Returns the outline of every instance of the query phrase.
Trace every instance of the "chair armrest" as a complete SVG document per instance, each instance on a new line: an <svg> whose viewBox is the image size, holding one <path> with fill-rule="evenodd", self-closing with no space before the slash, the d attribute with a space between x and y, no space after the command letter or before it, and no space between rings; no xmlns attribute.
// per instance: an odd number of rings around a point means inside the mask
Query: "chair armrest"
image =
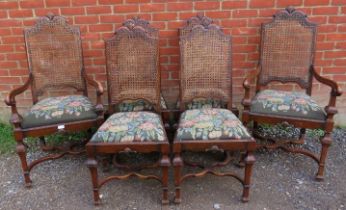
<svg viewBox="0 0 346 210"><path fill-rule="evenodd" d="M8 95L5 100L5 103L9 106L11 106L11 110L12 114L10 120L11 123L15 125L16 128L21 126L20 125L22 120L22 118L18 112L16 105L15 97L20 94L27 90L31 84L33 80L33 76L30 72L28 80L21 86L17 88L12 90Z"/></svg>
<svg viewBox="0 0 346 210"><path fill-rule="evenodd" d="M316 71L314 67L312 67L313 77L314 75L315 79L323 84L327 85L327 86L331 87L333 95L337 96L341 96L342 95L342 91L338 85L335 81L329 79L322 76Z"/></svg>
<svg viewBox="0 0 346 210"><path fill-rule="evenodd" d="M312 69L312 73L315 79L323 84L324 84L330 87L331 89L330 97L329 102L326 108L325 109L328 115L331 114L333 114L332 115L337 113L337 111L335 107L336 105L336 97L342 95L342 91L339 87L337 83L334 81L329 79L322 76L317 72L313 66L310 68Z"/></svg>
<svg viewBox="0 0 346 210"><path fill-rule="evenodd" d="M103 95L104 91L103 87L101 83L89 77L84 73L84 77L87 83L92 86L96 89L97 101L95 108L96 108L96 112L100 115L103 115L104 109L102 101L102 97L101 96Z"/></svg>
<svg viewBox="0 0 346 210"><path fill-rule="evenodd" d="M256 74L248 76L248 77L244 79L243 84L243 88L245 89L245 93L244 97L242 101L242 106L243 104L244 108L248 108L251 104L250 91L250 87L251 81L255 79L255 77L256 79L259 73L258 69L256 73Z"/></svg>
<svg viewBox="0 0 346 210"><path fill-rule="evenodd" d="M21 86L15 89L11 90L11 91L8 95L5 100L5 103L9 106L16 106L15 97L20 94L27 90L29 87L33 79L33 76L30 72L28 80Z"/></svg>

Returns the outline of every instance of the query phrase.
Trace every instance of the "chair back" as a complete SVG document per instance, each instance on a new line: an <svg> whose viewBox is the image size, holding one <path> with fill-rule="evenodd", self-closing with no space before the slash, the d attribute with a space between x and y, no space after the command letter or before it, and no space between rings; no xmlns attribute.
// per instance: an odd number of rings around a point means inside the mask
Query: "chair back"
<svg viewBox="0 0 346 210"><path fill-rule="evenodd" d="M108 86L108 95L111 112L113 112L112 108L126 100L144 100L152 105L156 111L160 111L160 75L158 61L159 55L158 46L159 42L158 35L158 30L151 27L147 21L138 18L134 18L124 22L122 27L118 28L115 33L110 39L106 40L106 55Z"/></svg>
<svg viewBox="0 0 346 210"><path fill-rule="evenodd" d="M33 76L32 91L33 98L35 103L37 102L37 98L51 89L58 89L71 88L79 91L83 91L86 95L86 87L83 75L84 74L81 41L79 28L68 25L65 18L61 16L56 16L52 14L47 15L47 16L39 18L33 28L25 29L24 33L29 70Z"/></svg>
<svg viewBox="0 0 346 210"><path fill-rule="evenodd" d="M180 87L180 92L181 110L185 109L186 104L191 103L193 99L200 98L220 100L226 103L228 108L230 109L232 104L231 57L231 38L229 35L225 35L219 26L215 25L209 17L197 15L199 16L190 18L187 22L186 26L180 29L180 42L181 64Z"/></svg>
<svg viewBox="0 0 346 210"><path fill-rule="evenodd" d="M292 8L288 8L275 14L272 22L262 24L261 41L260 72L258 80L257 90L259 90L260 86L264 86L273 81L284 83L291 82L297 83L301 87L310 91L312 78L311 67L313 65L316 34L316 24L309 22L305 14Z"/></svg>

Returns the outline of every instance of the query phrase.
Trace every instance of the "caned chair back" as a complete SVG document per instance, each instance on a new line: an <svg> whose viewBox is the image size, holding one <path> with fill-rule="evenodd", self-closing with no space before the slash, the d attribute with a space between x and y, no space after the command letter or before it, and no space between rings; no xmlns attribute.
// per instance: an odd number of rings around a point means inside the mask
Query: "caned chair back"
<svg viewBox="0 0 346 210"><path fill-rule="evenodd" d="M293 82L298 84L305 89L309 89L311 85L311 65L313 64L316 35L316 24L312 23L307 20L307 16L303 13L290 8L279 12L274 16L273 21L262 25L261 44L260 71L259 78L259 85L264 86L273 81L284 82Z"/></svg>
<svg viewBox="0 0 346 210"><path fill-rule="evenodd" d="M34 102L40 96L50 89L68 88L72 88L78 91L83 91L86 95L86 87L83 75L84 74L82 52L80 33L79 28L68 25L64 17L60 16L49 15L39 18L35 25L31 28L24 30L24 34L29 68L30 73L33 75L32 91Z"/></svg>
<svg viewBox="0 0 346 210"><path fill-rule="evenodd" d="M216 99L227 103L228 108L231 108L232 101L231 70L231 37L223 33L219 26L213 24L210 18L203 16L196 16L188 20L186 26L180 30L180 44L181 62L180 89L181 109L185 109L185 105L196 98Z"/></svg>
<svg viewBox="0 0 346 210"><path fill-rule="evenodd" d="M137 18L133 18L123 23L123 26L116 30L115 35L106 42L107 75L108 77L108 87L109 105L114 106L126 100L137 100L142 99L153 105L156 111L160 111L160 74L158 66L158 57L159 59L158 45L159 41L158 36L158 31L152 28L147 21Z"/></svg>

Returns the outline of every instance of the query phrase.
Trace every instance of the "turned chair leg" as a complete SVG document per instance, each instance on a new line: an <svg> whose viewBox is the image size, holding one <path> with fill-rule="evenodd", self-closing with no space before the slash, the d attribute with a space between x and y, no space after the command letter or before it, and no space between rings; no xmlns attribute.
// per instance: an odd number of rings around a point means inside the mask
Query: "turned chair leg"
<svg viewBox="0 0 346 210"><path fill-rule="evenodd" d="M182 158L181 158L179 153L176 153L174 159L173 158L174 174L175 192L175 194L174 203L178 204L181 203L181 186L180 188L181 181L181 171L183 164Z"/></svg>
<svg viewBox="0 0 346 210"><path fill-rule="evenodd" d="M166 205L169 204L168 195L168 170L170 165L170 161L168 157L168 154L163 154L160 163L160 165L162 169L162 201L162 205Z"/></svg>
<svg viewBox="0 0 346 210"><path fill-rule="evenodd" d="M31 179L30 178L30 171L27 162L26 151L26 147L24 144L23 139L16 139L17 143L16 147L16 151L20 159L22 167L25 184L25 187L31 187L32 183Z"/></svg>
<svg viewBox="0 0 346 210"><path fill-rule="evenodd" d="M100 203L99 189L98 178L97 166L97 162L94 156L89 156L87 161L87 165L90 170L92 182L93 188L94 203L95 205L99 205Z"/></svg>
<svg viewBox="0 0 346 210"><path fill-rule="evenodd" d="M241 167L239 168L243 168L245 167L245 163L244 161L247 155L247 153L242 151L240 153L240 158L238 162L237 164L236 162L236 166ZM245 127L247 126L249 122L248 119L249 118L247 114L244 114L243 116L243 120L242 122ZM259 124L255 121L253 121L253 129L249 131L251 131L251 132L255 129L257 129L258 125Z"/></svg>
<svg viewBox="0 0 346 210"><path fill-rule="evenodd" d="M244 160L245 164L244 182L243 186L243 190L242 201L244 202L248 202L249 200L249 194L251 182L252 170L253 165L255 161L255 159L254 155L250 152L248 152Z"/></svg>
<svg viewBox="0 0 346 210"><path fill-rule="evenodd" d="M328 150L332 142L332 140L330 132L327 132L323 138L322 137L321 142L322 146L320 155L319 166L318 171L316 176L316 180L321 181L323 181L324 177L325 162L327 157Z"/></svg>

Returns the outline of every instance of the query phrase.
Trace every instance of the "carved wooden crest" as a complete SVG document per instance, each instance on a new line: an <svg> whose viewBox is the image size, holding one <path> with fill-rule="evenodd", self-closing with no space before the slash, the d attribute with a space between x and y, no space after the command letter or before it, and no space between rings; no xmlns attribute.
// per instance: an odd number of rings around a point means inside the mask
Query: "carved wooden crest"
<svg viewBox="0 0 346 210"><path fill-rule="evenodd" d="M299 11L292 7L287 7L287 8L278 12L274 15L273 14L274 20L295 20L299 21L302 25L311 26L315 26L316 24L309 21L308 22L307 15L301 11Z"/></svg>
<svg viewBox="0 0 346 210"><path fill-rule="evenodd" d="M144 36L155 38L159 37L158 36L158 30L150 26L149 22L145 20L138 17L134 17L131 19L129 19L124 22L122 27L118 28L115 32L115 34L119 34L124 33L129 35L133 35L137 33L139 33L143 35Z"/></svg>
<svg viewBox="0 0 346 210"><path fill-rule="evenodd" d="M77 35L81 34L80 33L79 27L75 27L68 24L66 18L62 16L56 15L50 12L45 16L38 18L38 19L33 27L25 30L26 35L31 35L37 33L43 29L44 28L50 28L52 31L55 28L59 27L59 26L63 28L67 31Z"/></svg>
<svg viewBox="0 0 346 210"><path fill-rule="evenodd" d="M186 25L182 28L180 30L180 36L184 36L190 33L194 27L199 27L206 30L210 29L214 28L212 29L220 30L221 32L221 28L218 25L214 24L212 19L206 16L199 14L197 16L191 17L191 18L187 20Z"/></svg>

